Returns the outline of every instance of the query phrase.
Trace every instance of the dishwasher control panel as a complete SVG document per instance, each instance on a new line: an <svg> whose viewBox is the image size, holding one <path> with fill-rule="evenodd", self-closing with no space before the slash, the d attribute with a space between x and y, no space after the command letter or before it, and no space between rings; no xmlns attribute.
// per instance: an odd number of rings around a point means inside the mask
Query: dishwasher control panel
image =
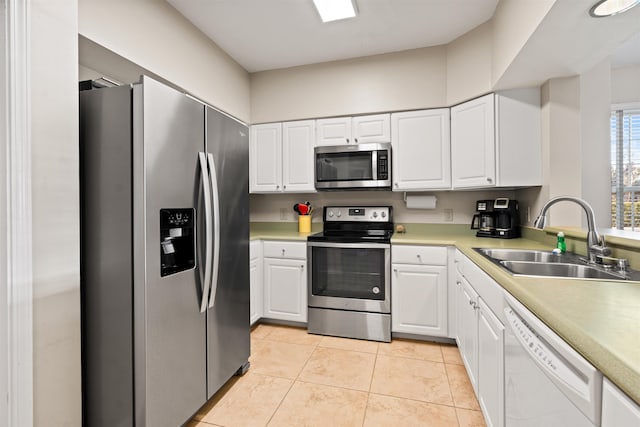
<svg viewBox="0 0 640 427"><path fill-rule="evenodd" d="M567 384L580 394L586 396L588 395L588 385L582 376L577 375L575 371L562 356L558 354L545 344L542 338L511 308L507 307L505 311L506 318L513 332L524 348L537 364L550 376L555 380L560 380Z"/></svg>

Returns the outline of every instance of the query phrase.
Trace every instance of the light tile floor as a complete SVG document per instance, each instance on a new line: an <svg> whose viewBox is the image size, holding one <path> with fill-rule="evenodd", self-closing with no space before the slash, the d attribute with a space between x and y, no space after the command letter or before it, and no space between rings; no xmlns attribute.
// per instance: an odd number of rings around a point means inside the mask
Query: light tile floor
<svg viewBox="0 0 640 427"><path fill-rule="evenodd" d="M306 329L263 324L259 324L251 333L251 368L243 377L234 377L204 406L187 426L192 427L325 426L408 426L479 427L485 424L457 348L452 345L427 342L395 339L389 344L307 334Z"/></svg>

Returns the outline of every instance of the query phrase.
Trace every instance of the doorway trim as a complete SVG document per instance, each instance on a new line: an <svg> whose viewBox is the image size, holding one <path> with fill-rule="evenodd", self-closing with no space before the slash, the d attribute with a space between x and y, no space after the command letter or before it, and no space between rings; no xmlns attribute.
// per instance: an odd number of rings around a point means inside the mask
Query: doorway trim
<svg viewBox="0 0 640 427"><path fill-rule="evenodd" d="M0 0L5 31L2 38L2 62L0 98L3 104L0 108L3 132L0 142L2 164L0 168L0 203L2 228L0 235L5 243L0 250L0 271L6 279L6 286L2 287L0 298L3 304L0 322L2 329L0 335L2 351L0 358L5 370L0 375L6 380L0 401L0 425L15 426L33 426L33 301L32 256L31 138L30 45L30 0Z"/></svg>

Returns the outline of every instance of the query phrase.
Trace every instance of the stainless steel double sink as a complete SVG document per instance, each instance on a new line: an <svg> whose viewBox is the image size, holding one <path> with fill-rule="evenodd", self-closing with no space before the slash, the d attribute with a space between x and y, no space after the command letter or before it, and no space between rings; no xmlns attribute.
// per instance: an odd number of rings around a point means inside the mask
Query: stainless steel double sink
<svg viewBox="0 0 640 427"><path fill-rule="evenodd" d="M507 249L473 248L476 251L514 275L564 278L610 280L640 280L640 274L632 270L619 270L599 264L590 264L578 255L569 253L559 254L537 250Z"/></svg>

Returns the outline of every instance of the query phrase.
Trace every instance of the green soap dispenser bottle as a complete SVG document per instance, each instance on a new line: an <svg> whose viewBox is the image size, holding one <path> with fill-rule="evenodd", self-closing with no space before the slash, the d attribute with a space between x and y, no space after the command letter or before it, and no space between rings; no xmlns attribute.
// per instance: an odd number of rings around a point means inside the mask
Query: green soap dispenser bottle
<svg viewBox="0 0 640 427"><path fill-rule="evenodd" d="M558 234L557 232L557 246L556 246L560 251L563 255L566 251L566 247L565 236L563 232L559 232Z"/></svg>

